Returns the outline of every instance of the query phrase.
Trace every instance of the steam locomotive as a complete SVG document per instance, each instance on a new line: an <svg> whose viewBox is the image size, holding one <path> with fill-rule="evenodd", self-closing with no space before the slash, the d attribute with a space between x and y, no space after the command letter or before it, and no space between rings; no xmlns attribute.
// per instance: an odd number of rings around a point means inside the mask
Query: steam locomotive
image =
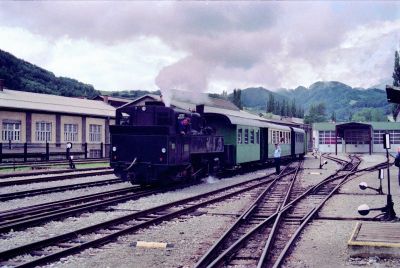
<svg viewBox="0 0 400 268"><path fill-rule="evenodd" d="M110 126L111 144L110 164L115 173L121 180L129 181L133 184L149 185L169 183L176 181L194 180L205 174L213 173L222 169L238 167L250 163L265 162L273 158L273 143L280 143L282 151L282 157L302 157L305 153L305 132L300 129L273 124L242 111L210 107L204 113L204 105L196 105L196 111L192 111L167 107L162 102L150 101L141 106L124 105L116 110L116 125Z"/></svg>

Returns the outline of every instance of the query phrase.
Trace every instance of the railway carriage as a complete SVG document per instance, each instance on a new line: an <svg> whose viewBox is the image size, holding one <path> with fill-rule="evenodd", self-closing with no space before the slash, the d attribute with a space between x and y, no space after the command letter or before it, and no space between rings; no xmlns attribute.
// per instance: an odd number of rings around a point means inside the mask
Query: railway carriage
<svg viewBox="0 0 400 268"><path fill-rule="evenodd" d="M200 173L211 173L222 168L235 168L239 166L255 163L264 163L272 159L276 142L280 144L283 158L303 157L305 152L304 131L296 128L273 124L257 116L238 110L230 110L206 106L202 105L196 106L196 112L173 108L165 107L163 103L152 101L140 106L125 105L117 109L116 126L110 126L111 142L111 149L110 161L116 175L122 179L141 184L156 184L178 180L187 180Z"/></svg>

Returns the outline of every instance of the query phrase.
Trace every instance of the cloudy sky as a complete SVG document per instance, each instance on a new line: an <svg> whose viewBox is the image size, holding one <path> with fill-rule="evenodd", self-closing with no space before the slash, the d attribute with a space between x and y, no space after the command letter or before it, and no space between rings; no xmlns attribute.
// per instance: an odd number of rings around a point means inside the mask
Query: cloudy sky
<svg viewBox="0 0 400 268"><path fill-rule="evenodd" d="M307 86L318 80L337 80L355 87L367 87L390 81L393 69L394 51L399 48L400 36L400 3L386 1L372 2L170 2L0 2L0 49L54 72L58 76L67 76L94 85L97 90L112 90L173 88L189 90L215 92L253 86L263 86L270 89L279 88L294 88L300 85Z"/></svg>

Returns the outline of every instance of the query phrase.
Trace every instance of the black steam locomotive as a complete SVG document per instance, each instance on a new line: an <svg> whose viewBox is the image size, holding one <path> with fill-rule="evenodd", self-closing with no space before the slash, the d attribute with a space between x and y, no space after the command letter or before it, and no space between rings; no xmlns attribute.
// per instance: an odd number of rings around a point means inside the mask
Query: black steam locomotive
<svg viewBox="0 0 400 268"><path fill-rule="evenodd" d="M223 136L217 136L212 128L206 126L204 119L201 115L205 106L198 106L195 112L166 107L162 102L151 101L142 106L132 106L126 105L117 109L116 116L116 125L110 126L111 142L111 150L110 161L116 175L123 180L142 185L166 183L178 181L195 179L201 173L211 172L218 169L224 153L224 141Z"/></svg>

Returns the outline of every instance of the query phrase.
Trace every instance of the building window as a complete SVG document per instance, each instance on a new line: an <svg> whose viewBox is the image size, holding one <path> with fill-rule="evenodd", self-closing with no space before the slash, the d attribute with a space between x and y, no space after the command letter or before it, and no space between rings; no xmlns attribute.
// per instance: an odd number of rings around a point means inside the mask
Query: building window
<svg viewBox="0 0 400 268"><path fill-rule="evenodd" d="M35 130L36 141L47 141L45 142L51 141L52 133L52 124L49 122L36 122L36 132Z"/></svg>
<svg viewBox="0 0 400 268"><path fill-rule="evenodd" d="M69 142L74 142L78 141L78 125L76 124L64 124L64 141Z"/></svg>
<svg viewBox="0 0 400 268"><path fill-rule="evenodd" d="M101 125L91 124L89 126L89 141L92 142L101 142Z"/></svg>
<svg viewBox="0 0 400 268"><path fill-rule="evenodd" d="M253 144L254 144L255 138L255 133L253 128L251 131L250 129L250 143Z"/></svg>
<svg viewBox="0 0 400 268"><path fill-rule="evenodd" d="M238 129L237 142L238 144L242 144L242 129Z"/></svg>
<svg viewBox="0 0 400 268"><path fill-rule="evenodd" d="M373 143L376 144L383 144L383 135L384 137L385 133L389 133L390 137L390 143L393 144L400 144L400 130L387 130L389 131L383 130L374 130L373 135Z"/></svg>
<svg viewBox="0 0 400 268"><path fill-rule="evenodd" d="M247 144L248 144L249 140L249 130L247 129L245 129L244 139L244 143Z"/></svg>
<svg viewBox="0 0 400 268"><path fill-rule="evenodd" d="M335 144L335 131L319 131L319 144ZM341 144L340 138L338 136L337 139L337 143L340 144Z"/></svg>
<svg viewBox="0 0 400 268"><path fill-rule="evenodd" d="M256 135L256 140L257 144L260 144L260 132L261 131L257 130Z"/></svg>
<svg viewBox="0 0 400 268"><path fill-rule="evenodd" d="M3 121L2 126L2 140L5 141L20 141L20 137L21 121Z"/></svg>

